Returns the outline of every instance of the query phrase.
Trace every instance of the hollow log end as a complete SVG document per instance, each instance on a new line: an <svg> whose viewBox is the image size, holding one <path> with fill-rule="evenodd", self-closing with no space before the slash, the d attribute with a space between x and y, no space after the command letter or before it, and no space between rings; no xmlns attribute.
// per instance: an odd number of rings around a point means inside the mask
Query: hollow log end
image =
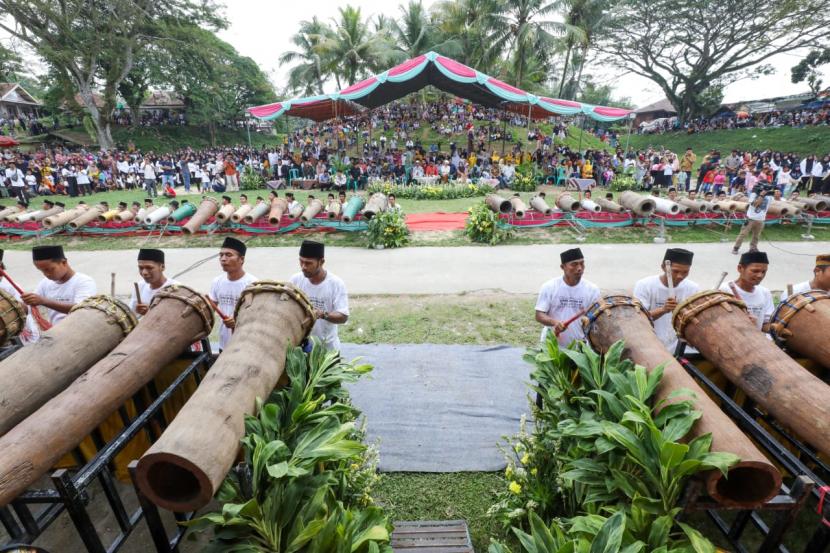
<svg viewBox="0 0 830 553"><path fill-rule="evenodd" d="M782 481L782 475L772 464L760 461L741 461L729 470L726 478L720 471L714 470L705 474L706 488L709 495L719 503L726 506L733 506L748 509L759 507L776 496L781 487Z"/></svg>
<svg viewBox="0 0 830 553"><path fill-rule="evenodd" d="M214 494L213 486L205 472L186 458L167 452L148 452L139 460L136 472L136 482L141 491L156 505L173 512L188 512L198 510L210 502Z"/></svg>

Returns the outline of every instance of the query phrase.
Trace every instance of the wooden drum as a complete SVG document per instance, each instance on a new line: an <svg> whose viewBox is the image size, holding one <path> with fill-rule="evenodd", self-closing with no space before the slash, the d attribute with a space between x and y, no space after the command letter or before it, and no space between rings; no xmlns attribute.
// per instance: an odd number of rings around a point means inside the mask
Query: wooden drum
<svg viewBox="0 0 830 553"><path fill-rule="evenodd" d="M778 345L810 359L826 368L830 368L830 300L830 293L820 290L812 290L807 292L793 295L781 302L773 315L770 326L771 334Z"/></svg>
<svg viewBox="0 0 830 553"><path fill-rule="evenodd" d="M10 293L5 290L0 289L0 345L6 344L10 340L22 332L25 326L26 318L26 311L19 301Z"/></svg>

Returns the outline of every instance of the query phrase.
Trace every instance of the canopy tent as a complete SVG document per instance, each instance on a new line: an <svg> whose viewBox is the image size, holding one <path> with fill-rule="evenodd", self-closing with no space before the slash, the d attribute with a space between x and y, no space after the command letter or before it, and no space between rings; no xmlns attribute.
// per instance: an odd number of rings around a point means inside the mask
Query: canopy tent
<svg viewBox="0 0 830 553"><path fill-rule="evenodd" d="M358 113L356 104L365 108L374 108L396 100L429 85L486 107L502 109L537 119L546 118L553 115L571 115L584 114L598 121L614 121L628 117L630 110L588 104L533 95L434 52L429 52L406 61L382 73L368 78L333 94L298 99L250 108L248 113L260 119L270 120L286 115L301 117L322 121L337 116Z"/></svg>

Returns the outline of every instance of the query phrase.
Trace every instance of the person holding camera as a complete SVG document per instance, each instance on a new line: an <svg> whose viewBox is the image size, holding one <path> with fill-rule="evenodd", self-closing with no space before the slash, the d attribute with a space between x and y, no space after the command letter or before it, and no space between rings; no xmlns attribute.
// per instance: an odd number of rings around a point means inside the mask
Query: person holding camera
<svg viewBox="0 0 830 553"><path fill-rule="evenodd" d="M752 252L758 251L758 241L763 228L770 202L769 194L771 187L767 185L759 185L754 187L749 197L749 205L746 214L746 219L733 247L732 252L735 256L738 254L742 243L747 234L751 234L751 238L749 251Z"/></svg>

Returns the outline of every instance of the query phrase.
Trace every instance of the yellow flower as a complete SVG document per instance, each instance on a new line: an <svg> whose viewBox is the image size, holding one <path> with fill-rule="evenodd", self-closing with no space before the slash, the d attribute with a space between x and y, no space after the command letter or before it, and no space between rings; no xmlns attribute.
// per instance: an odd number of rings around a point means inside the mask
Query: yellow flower
<svg viewBox="0 0 830 553"><path fill-rule="evenodd" d="M515 481L511 481L509 485L509 490L514 494L518 495L521 493L522 489L521 485Z"/></svg>
<svg viewBox="0 0 830 553"><path fill-rule="evenodd" d="M538 473L538 469L534 467L530 470L530 474L533 476L536 476Z"/></svg>
<svg viewBox="0 0 830 553"><path fill-rule="evenodd" d="M357 464L354 463L350 465L350 470L354 472L355 471L359 470L360 466Z"/></svg>
<svg viewBox="0 0 830 553"><path fill-rule="evenodd" d="M511 466L509 465L508 465L505 470L505 477L508 479L512 478L513 474L513 470Z"/></svg>
<svg viewBox="0 0 830 553"><path fill-rule="evenodd" d="M523 465L527 465L529 462L530 461L530 457L528 453L525 453L521 458L520 460Z"/></svg>

